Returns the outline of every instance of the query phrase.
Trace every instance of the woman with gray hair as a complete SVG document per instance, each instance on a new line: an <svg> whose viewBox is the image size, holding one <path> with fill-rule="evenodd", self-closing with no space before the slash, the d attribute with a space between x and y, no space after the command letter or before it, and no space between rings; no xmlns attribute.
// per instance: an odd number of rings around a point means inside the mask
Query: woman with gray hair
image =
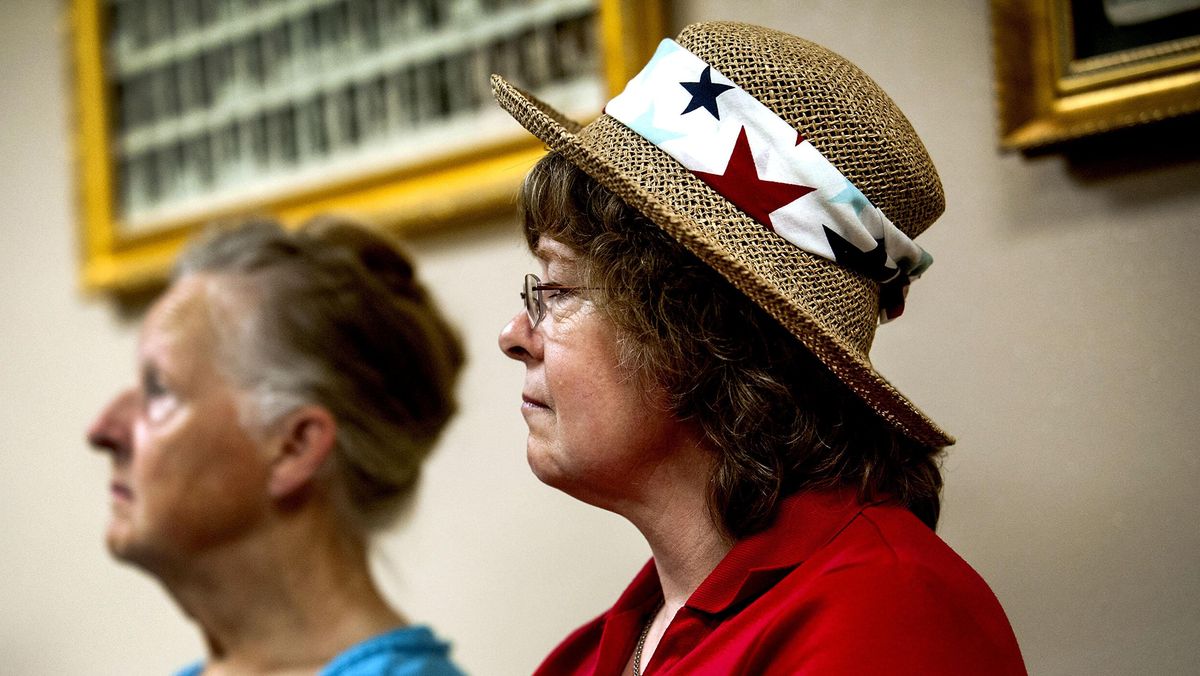
<svg viewBox="0 0 1200 676"><path fill-rule="evenodd" d="M151 307L139 336L137 385L120 392L89 427L89 443L112 456L112 514L105 540L112 555L155 576L204 633L209 657L181 674L257 673L384 674L460 674L448 657L448 646L424 626L412 625L384 599L368 571L367 543L372 529L391 518L417 478L420 467L455 408L453 389L463 359L460 343L432 303L405 256L387 238L346 222L320 219L290 233L272 222L255 222L213 232L183 253L168 291Z"/></svg>

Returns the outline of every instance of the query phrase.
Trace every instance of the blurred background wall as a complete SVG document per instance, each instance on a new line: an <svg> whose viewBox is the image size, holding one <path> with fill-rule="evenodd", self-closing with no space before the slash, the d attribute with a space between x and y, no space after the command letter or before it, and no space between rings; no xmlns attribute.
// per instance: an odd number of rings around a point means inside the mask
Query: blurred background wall
<svg viewBox="0 0 1200 676"><path fill-rule="evenodd" d="M1031 160L996 152L989 25L985 0L788 0L732 3L713 0L680 0L673 4L672 31L696 19L735 18L781 29L821 42L857 62L890 92L924 138L941 172L950 204L944 218L921 239L938 263L913 291L905 318L881 329L873 355L881 371L960 439L947 458L942 535L988 580L1009 613L1032 674L1190 674L1200 660L1200 415L1200 301L1200 158L1195 135L1177 140L1191 151L1159 163L1100 156L1083 165L1056 155ZM137 317L125 317L103 298L84 298L78 290L69 97L61 6L57 2L2 0L0 10L0 406L0 674L162 674L202 655L200 636L151 579L109 560L100 541L107 508L107 461L86 449L82 429L116 388L132 379ZM471 359L462 390L462 412L429 465L410 517L380 542L377 563L391 598L413 619L430 622L455 642L461 664L479 674L527 674L565 632L607 607L649 553L631 525L544 488L526 470L519 394L522 368L496 351L495 334L516 309L519 276L533 267L511 222L493 222L412 240L423 274L465 335Z"/></svg>

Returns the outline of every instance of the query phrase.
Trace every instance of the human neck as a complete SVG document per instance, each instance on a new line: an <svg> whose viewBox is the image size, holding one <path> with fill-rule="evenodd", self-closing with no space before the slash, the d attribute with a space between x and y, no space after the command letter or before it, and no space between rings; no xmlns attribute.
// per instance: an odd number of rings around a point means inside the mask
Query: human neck
<svg viewBox="0 0 1200 676"><path fill-rule="evenodd" d="M205 673L274 674L313 673L343 650L378 633L404 624L403 618L388 606L371 579L364 545L317 512L293 516L258 535L194 558L180 569L160 576L161 581L183 609L202 628L210 651Z"/></svg>
<svg viewBox="0 0 1200 676"><path fill-rule="evenodd" d="M711 453L694 444L671 456L671 461L657 465L650 472L650 480L643 484L653 488L643 495L636 506L625 510L625 515L641 532L649 544L662 588L666 613L669 618L680 608L729 551L732 544L722 528L713 520L708 503L708 487L712 464Z"/></svg>
<svg viewBox="0 0 1200 676"><path fill-rule="evenodd" d="M731 548L731 544L722 532L711 522L706 500L686 506L667 507L674 514L665 513L653 523L642 527L642 532L650 546L663 595L665 614L671 618L716 567Z"/></svg>

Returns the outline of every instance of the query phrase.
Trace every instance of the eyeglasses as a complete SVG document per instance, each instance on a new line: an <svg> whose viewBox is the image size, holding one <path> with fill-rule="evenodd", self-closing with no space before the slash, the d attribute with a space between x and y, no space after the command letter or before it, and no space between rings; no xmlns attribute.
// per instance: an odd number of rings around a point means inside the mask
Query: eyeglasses
<svg viewBox="0 0 1200 676"><path fill-rule="evenodd" d="M554 284L540 284L541 280L534 274L527 274L524 278L524 287L520 295L523 301L531 323L531 328L537 327L547 314L547 308L543 294L543 291L567 292L590 288L582 286L569 286Z"/></svg>

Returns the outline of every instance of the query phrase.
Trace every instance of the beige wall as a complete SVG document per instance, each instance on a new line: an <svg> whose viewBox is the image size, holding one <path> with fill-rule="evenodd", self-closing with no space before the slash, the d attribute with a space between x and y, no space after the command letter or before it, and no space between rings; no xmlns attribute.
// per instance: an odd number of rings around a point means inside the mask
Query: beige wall
<svg viewBox="0 0 1200 676"><path fill-rule="evenodd" d="M995 153L988 27L984 0L850 0L742 2L678 1L674 23L735 16L810 37L857 61L893 94L925 138L945 181L950 208L922 241L939 262L915 288L906 318L881 330L875 354L882 371L961 439L948 458L942 535L990 581L1012 619L1033 674L1187 673L1200 659L1200 454L1196 453L1200 307L1195 251L1200 250L1200 155L1168 168L1134 170L1101 180L1080 180L1056 156L1032 161ZM134 328L103 301L82 299L76 290L68 121L57 8L53 2L4 0L0 34L0 154L5 166L0 192L0 541L0 674L150 674L166 672L201 654L198 635L151 580L109 561L99 543L106 510L106 462L85 450L81 430L109 393L132 377ZM499 357L494 335L516 306L519 275L531 267L510 224L494 224L414 241L425 275L460 324L471 349L461 415L432 461L411 518L380 544L380 572L400 607L454 639L463 665L480 674L526 674L558 637L611 602L647 553L630 525L541 487L524 468L518 366Z"/></svg>

